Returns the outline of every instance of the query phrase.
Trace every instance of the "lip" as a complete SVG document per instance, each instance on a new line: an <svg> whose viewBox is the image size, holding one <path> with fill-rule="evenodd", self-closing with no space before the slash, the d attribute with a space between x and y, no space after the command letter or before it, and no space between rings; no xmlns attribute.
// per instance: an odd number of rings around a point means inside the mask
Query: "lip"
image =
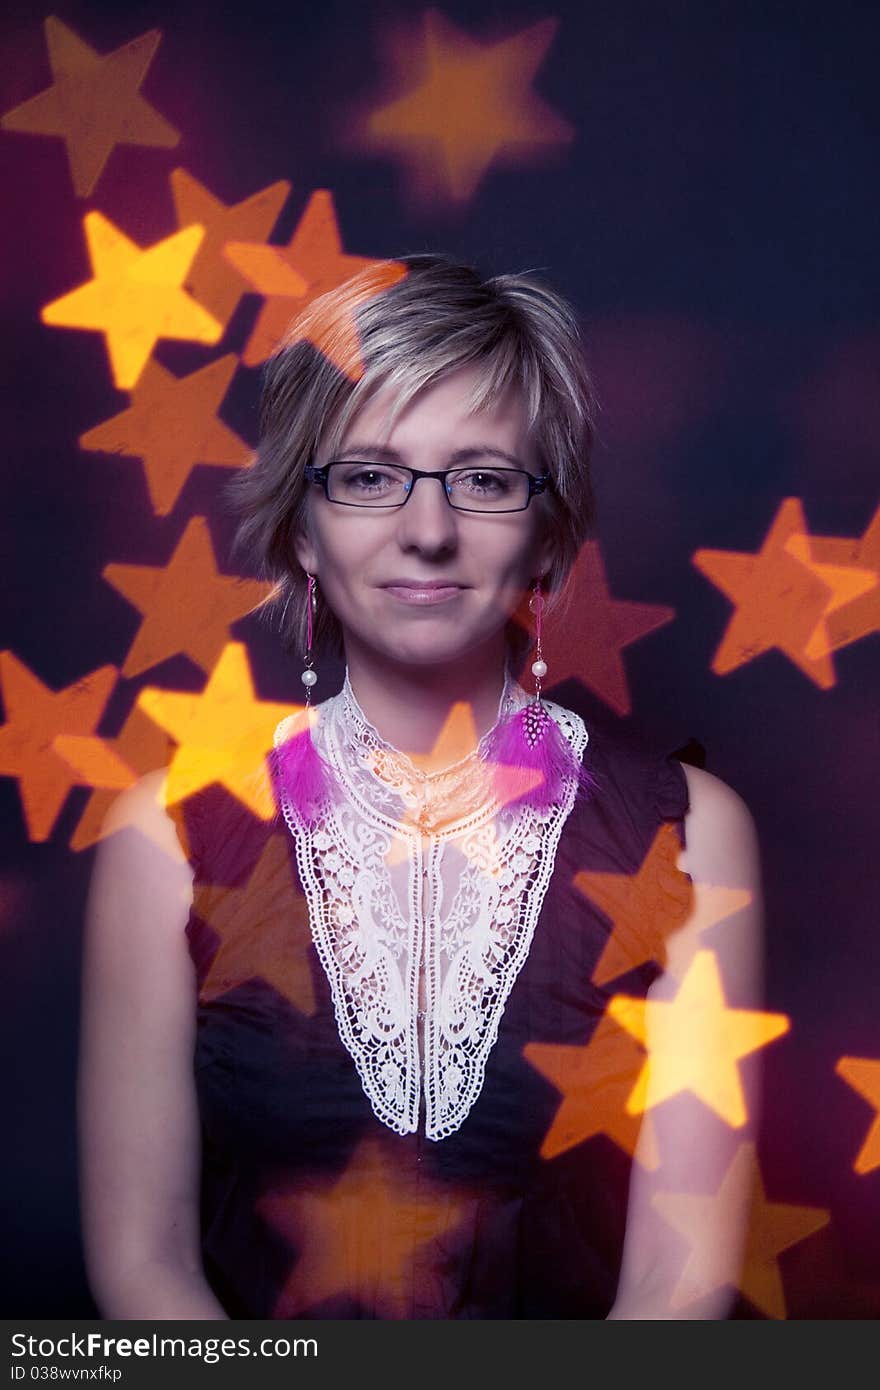
<svg viewBox="0 0 880 1390"><path fill-rule="evenodd" d="M384 585L385 590L402 602L418 605L430 605L449 601L463 592L463 586L445 584L441 582L432 581L418 586L411 583Z"/></svg>

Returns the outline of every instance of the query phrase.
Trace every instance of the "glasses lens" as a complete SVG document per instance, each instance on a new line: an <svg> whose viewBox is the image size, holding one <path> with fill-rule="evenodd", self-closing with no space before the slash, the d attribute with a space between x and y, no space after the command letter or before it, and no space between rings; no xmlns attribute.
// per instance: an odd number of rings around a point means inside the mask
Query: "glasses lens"
<svg viewBox="0 0 880 1390"><path fill-rule="evenodd" d="M328 494L331 500L355 505L376 507L400 505L406 500L410 479L408 471L385 465L352 462L331 464L328 473Z"/></svg>
<svg viewBox="0 0 880 1390"><path fill-rule="evenodd" d="M529 490L527 474L515 470L487 468L473 468L454 472L449 474L450 500L453 505L461 509L483 511L501 511L522 509L527 505Z"/></svg>

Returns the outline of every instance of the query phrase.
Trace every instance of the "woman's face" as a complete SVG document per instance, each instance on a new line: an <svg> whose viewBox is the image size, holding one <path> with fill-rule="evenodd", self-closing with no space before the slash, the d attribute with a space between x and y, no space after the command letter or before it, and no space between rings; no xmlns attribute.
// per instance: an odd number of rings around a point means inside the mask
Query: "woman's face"
<svg viewBox="0 0 880 1390"><path fill-rule="evenodd" d="M486 513L459 511L449 505L440 479L417 480L404 507L369 509L331 503L317 484L309 490L309 535L299 534L294 545L298 562L318 579L321 594L341 624L348 661L353 652L411 666L432 666L503 648L504 628L533 579L549 570L554 550L547 534L545 502L539 494L523 511ZM519 396L512 391L478 414L467 414L466 401L477 371L468 367L452 373L414 398L389 430L386 413L393 397L381 390L353 418L333 459L402 464L420 472L465 466L521 467L537 476L542 470L527 432L525 412ZM424 603L395 589L393 585L445 581L454 591L440 602Z"/></svg>

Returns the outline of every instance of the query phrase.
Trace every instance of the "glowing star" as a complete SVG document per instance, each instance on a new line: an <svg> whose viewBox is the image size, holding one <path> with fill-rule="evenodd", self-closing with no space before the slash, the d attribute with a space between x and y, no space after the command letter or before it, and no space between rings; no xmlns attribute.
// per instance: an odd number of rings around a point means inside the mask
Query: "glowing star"
<svg viewBox="0 0 880 1390"><path fill-rule="evenodd" d="M174 147L181 135L138 92L161 39L161 32L153 29L106 55L98 54L55 15L43 20L54 85L7 112L0 123L5 130L48 136L60 136L65 141L75 192L81 198L90 196L116 144Z"/></svg>
<svg viewBox="0 0 880 1390"><path fill-rule="evenodd" d="M771 649L778 648L820 688L827 689L835 683L833 666L822 638L811 641L826 616L856 593L863 592L864 575L843 575L826 568L820 577L815 564L805 562L810 543L800 500L788 497L781 505L761 551L755 555L698 549L693 556L693 563L737 605L711 664L716 674L726 674Z"/></svg>
<svg viewBox="0 0 880 1390"><path fill-rule="evenodd" d="M564 617L564 630L559 627L560 619L548 616L545 626L545 649L553 654L548 681L556 685L571 677L578 679L619 715L631 713L631 703L626 674L621 654L623 649L669 622L675 617L675 610L663 605L618 599L611 596L599 542L588 541L582 545L570 580L577 597Z"/></svg>
<svg viewBox="0 0 880 1390"><path fill-rule="evenodd" d="M853 1169L856 1173L865 1174L880 1166L880 1059L841 1056L836 1064L835 1071L877 1111L853 1164Z"/></svg>
<svg viewBox="0 0 880 1390"><path fill-rule="evenodd" d="M631 875L581 870L573 879L576 888L599 908L612 921L612 929L592 974L592 982L600 985L648 961L665 962L665 939L685 922L691 911L693 892L689 878L675 867L682 847L674 827L664 822L658 829L652 843L637 872Z"/></svg>
<svg viewBox="0 0 880 1390"><path fill-rule="evenodd" d="M230 626L262 603L273 588L270 583L219 574L205 517L191 517L167 567L109 564L103 569L104 578L145 616L122 668L122 674L130 679L171 656L182 653L207 672L212 669L230 638Z"/></svg>
<svg viewBox="0 0 880 1390"><path fill-rule="evenodd" d="M193 468L199 464L239 468L248 462L251 450L217 415L239 361L234 354L229 354L182 378L177 377L153 360L148 362L134 389L131 406L80 436L79 443L83 449L142 459L153 511L163 517L171 512Z"/></svg>
<svg viewBox="0 0 880 1390"><path fill-rule="evenodd" d="M541 1157L549 1160L598 1134L606 1135L625 1152L636 1156L644 1168L654 1171L659 1165L656 1138L650 1113L640 1119L627 1110L626 1102L641 1069L645 1055L641 1047L611 1019L604 1015L586 1046L531 1042L524 1047L523 1054L527 1061L559 1091L563 1097L540 1149Z"/></svg>
<svg viewBox="0 0 880 1390"><path fill-rule="evenodd" d="M307 903L301 894L291 892L291 874L288 845L289 834L271 834L247 882L238 888L196 883L194 902L196 914L220 937L219 945L200 988L200 998L208 1002L256 977L263 981L304 1015L313 1016L316 1006L310 967L311 935Z"/></svg>
<svg viewBox="0 0 880 1390"><path fill-rule="evenodd" d="M427 800L421 808L404 813L401 823L418 829L423 836L439 833L451 822L464 817L466 808L450 804L443 797L443 772L454 767L477 748L479 740L470 702L454 702L431 750L426 754L407 753L409 760L427 776L437 778L434 786L439 798L436 810ZM544 776L539 770L486 762L486 798L494 797L500 807L541 784ZM490 854L497 844L493 827L488 827L490 844L485 837L471 837L469 842L473 847L466 857L496 877L501 864ZM408 858L408 842L404 834L396 832L385 858L389 867ZM373 770L379 777L383 776L384 755L381 748L375 756Z"/></svg>
<svg viewBox="0 0 880 1390"><path fill-rule="evenodd" d="M166 767L176 746L167 734L135 706L130 711L119 733L103 740L132 771L132 780L137 780L145 774ZM96 786L92 790L69 842L72 851L82 851L99 842L107 833L105 819L118 794L113 790ZM114 830L122 828L123 822L118 813L114 822Z"/></svg>
<svg viewBox="0 0 880 1390"><path fill-rule="evenodd" d="M344 1174L322 1192L302 1192L296 1184L288 1193L271 1193L258 1201L258 1212L299 1255L273 1310L273 1317L297 1316L302 1309L315 1308L334 1296L348 1296L384 1318L405 1318L418 1291L416 1270L419 1246L447 1237L461 1221L462 1207L453 1190L429 1187L426 1179L410 1189L390 1167L378 1142L366 1140L356 1149Z"/></svg>
<svg viewBox="0 0 880 1390"><path fill-rule="evenodd" d="M791 537L787 548L819 575L832 589L834 596L806 645L807 656L821 656L850 644L869 634L880 631L880 509L878 509L861 539L818 536Z"/></svg>
<svg viewBox="0 0 880 1390"><path fill-rule="evenodd" d="M715 1195L665 1192L654 1193L651 1203L664 1219L690 1243L691 1251L670 1299L670 1308L681 1309L724 1285L737 1286L754 1305L772 1319L786 1317L783 1284L777 1257L782 1251L807 1238L830 1222L830 1213L824 1209L767 1202L753 1142L740 1145ZM708 1252L702 1234L706 1228L724 1230L724 1213L732 1207L731 1197L744 1190L753 1193L745 1243L738 1231L731 1231L728 1239L718 1238Z"/></svg>
<svg viewBox="0 0 880 1390"><path fill-rule="evenodd" d="M592 974L592 982L601 986L651 959L667 969L666 939L686 922L694 936L743 908L752 900L750 892L704 883L693 884L675 865L682 847L672 824L665 823L659 827L649 850L637 872L631 875L582 870L574 876L573 884L611 920L612 929Z"/></svg>
<svg viewBox="0 0 880 1390"><path fill-rule="evenodd" d="M40 319L49 325L104 332L115 385L127 391L135 386L154 347L160 337L215 344L222 334L222 325L181 288L204 235L203 228L193 225L147 248L141 248L98 212L89 212L83 219L94 279L44 307Z"/></svg>
<svg viewBox="0 0 880 1390"><path fill-rule="evenodd" d="M176 802L215 782L220 783L258 817L267 821L277 812L265 758L272 748L274 730L280 720L301 707L256 700L245 645L238 643L227 644L202 693L192 694L147 687L139 693L137 705L161 727L167 730L179 745L170 763L165 794L167 803Z"/></svg>
<svg viewBox="0 0 880 1390"><path fill-rule="evenodd" d="M227 241L261 243L270 234L291 189L289 181L278 181L234 205L226 206L184 169L178 168L170 175L178 225L183 228L193 223L204 228L205 235L187 277L186 288L226 328L242 296L251 286L233 267L222 251Z"/></svg>
<svg viewBox="0 0 880 1390"><path fill-rule="evenodd" d="M84 780L53 746L54 740L63 735L93 736L117 681L118 672L114 666L105 665L58 692L50 690L9 650L0 654L0 683L7 720L0 728L0 775L17 777L28 835L32 841L42 842L48 838L71 788Z"/></svg>
<svg viewBox="0 0 880 1390"><path fill-rule="evenodd" d="M309 341L354 381L364 373L353 311L406 276L405 268L402 264L344 253L331 191L320 189L313 192L288 245L281 247L229 241L224 249L227 259L265 300L244 351L242 361L248 366L257 366L271 355L282 339L286 342ZM314 315L295 337L288 334L293 317L300 315L315 299L372 266L374 272L370 285L351 295L347 319L330 327Z"/></svg>
<svg viewBox="0 0 880 1390"><path fill-rule="evenodd" d="M648 1054L626 1107L630 1113L639 1113L682 1091L691 1091L735 1129L741 1127L748 1118L736 1061L764 1046L790 1029L788 1016L726 1007L715 952L700 949L695 954L676 996L671 1002L616 995L608 1003L607 1013L648 1048Z"/></svg>
<svg viewBox="0 0 880 1390"><path fill-rule="evenodd" d="M416 73L418 84L364 119L359 117L350 139L363 148L391 152L403 161L414 201L424 203L447 197L461 205L473 196L493 161L520 164L534 161L540 153L572 141L574 128L556 113L533 90L532 83L556 33L557 19L542 20L515 34L489 42L475 41L435 9L424 13L424 35L398 33L395 58L403 78L409 85Z"/></svg>

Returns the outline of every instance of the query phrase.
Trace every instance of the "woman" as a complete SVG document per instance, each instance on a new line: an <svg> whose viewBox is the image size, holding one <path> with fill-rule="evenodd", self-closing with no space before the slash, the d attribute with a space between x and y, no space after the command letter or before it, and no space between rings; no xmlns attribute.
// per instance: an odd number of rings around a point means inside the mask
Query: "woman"
<svg viewBox="0 0 880 1390"><path fill-rule="evenodd" d="M280 722L270 763L276 816L265 822L219 785L167 808L163 773L148 775L116 801L95 865L86 944L80 1086L83 1233L91 1286L103 1315L114 1318L328 1317L332 1318L726 1317L744 1250L748 1193L734 1156L754 1128L758 1091L753 1057L733 1084L745 1083L745 1114L723 1114L669 1074L681 1056L725 1067L717 1010L643 1010L647 1038L632 1021L642 1004L672 1004L692 965L715 966L732 1005L753 1008L760 992L760 867L753 822L739 795L711 774L587 729L580 716L542 697L541 630L594 518L589 462L594 404L571 308L532 275L489 278L442 256L419 256L367 271L308 306L266 368L257 459L236 481L240 542L273 579L286 645L302 657L307 709ZM639 914L619 931L595 892L596 874L651 878ZM746 889L749 905L707 933L698 894L705 883ZM659 1193L717 1196L684 1233L660 1216ZM322 661L340 654L346 663L342 690L312 706ZM535 627L539 649L520 686L515 675ZM658 1037L644 1096L644 1055Z"/></svg>

